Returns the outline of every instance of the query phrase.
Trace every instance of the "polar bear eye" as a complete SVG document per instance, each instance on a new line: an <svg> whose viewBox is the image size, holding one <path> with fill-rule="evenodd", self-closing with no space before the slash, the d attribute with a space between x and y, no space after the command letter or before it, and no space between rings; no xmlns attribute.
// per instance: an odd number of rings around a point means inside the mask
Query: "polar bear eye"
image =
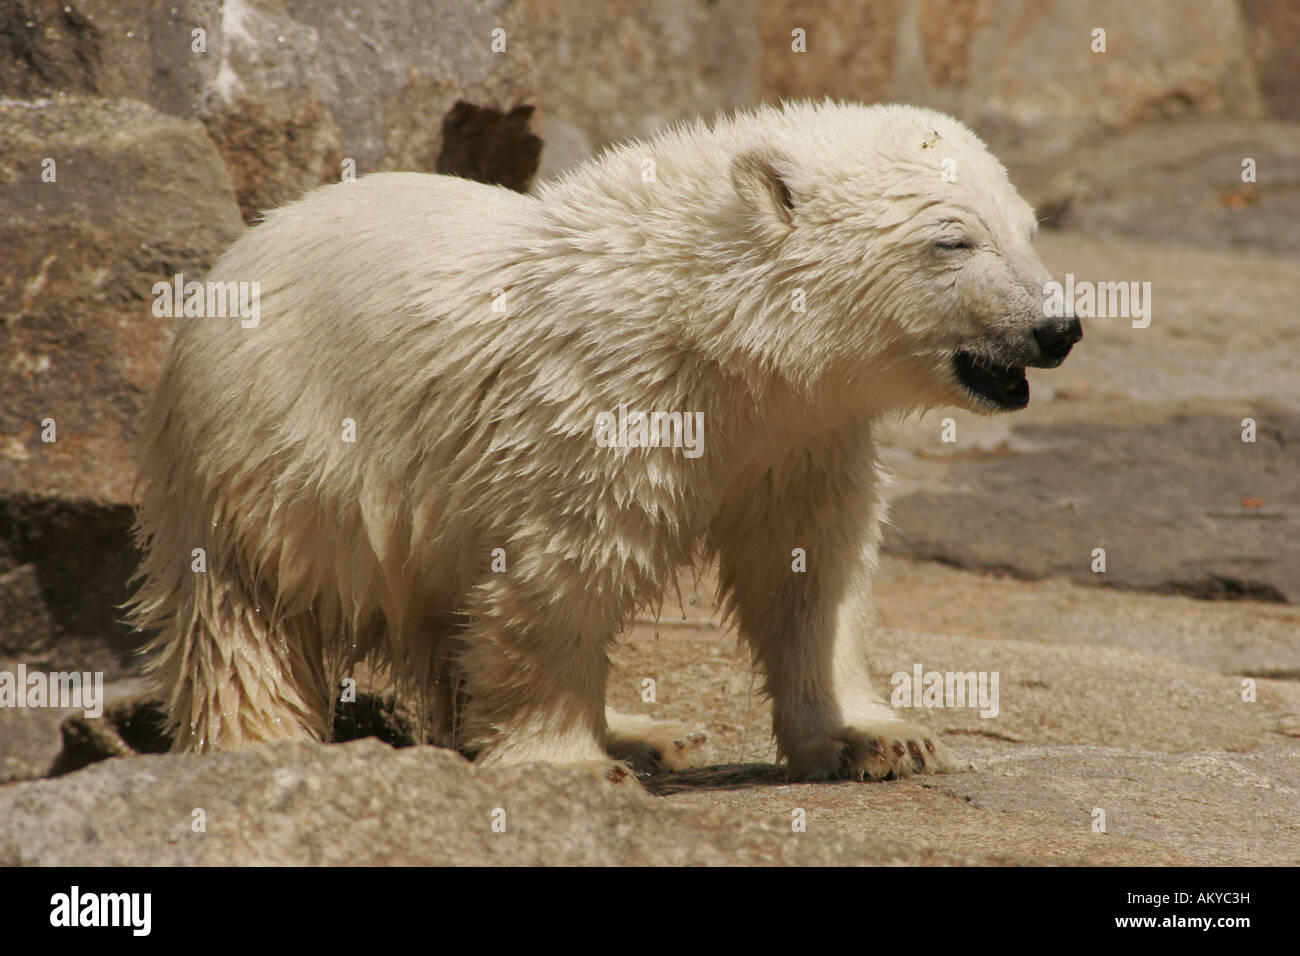
<svg viewBox="0 0 1300 956"><path fill-rule="evenodd" d="M956 250L969 249L973 248L972 244L967 240L963 239L944 239L934 242L934 248L944 250Z"/></svg>

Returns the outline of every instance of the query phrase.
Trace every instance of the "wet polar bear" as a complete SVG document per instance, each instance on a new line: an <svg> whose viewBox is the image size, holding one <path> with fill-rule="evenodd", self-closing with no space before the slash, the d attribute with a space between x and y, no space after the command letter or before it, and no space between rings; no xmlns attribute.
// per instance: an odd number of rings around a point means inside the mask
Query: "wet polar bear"
<svg viewBox="0 0 1300 956"><path fill-rule="evenodd" d="M884 506L872 425L885 414L948 405L989 413L1026 405L1025 366L1055 367L1081 334L1076 320L1044 318L1041 289L1050 278L1031 246L1036 218L976 135L949 117L919 108L826 103L761 109L616 148L530 197L452 177L383 173L317 190L246 232L219 261L208 280L259 283L258 319L182 318L147 419L138 485L140 541L147 551L132 617L157 631L152 668L170 711L178 751L219 751L274 739L326 739L339 681L363 658L384 666L423 703L431 736L489 765L538 761L610 768L673 763L661 740L637 741L606 719L607 648L637 607L658 605L682 568L716 559L726 611L750 646L773 706L774 736L792 779L877 779L948 767L943 748L926 730L901 720L870 686L867 658L872 583ZM702 455L674 446L609 447L608 415L632 410L680 413L704 424Z"/></svg>

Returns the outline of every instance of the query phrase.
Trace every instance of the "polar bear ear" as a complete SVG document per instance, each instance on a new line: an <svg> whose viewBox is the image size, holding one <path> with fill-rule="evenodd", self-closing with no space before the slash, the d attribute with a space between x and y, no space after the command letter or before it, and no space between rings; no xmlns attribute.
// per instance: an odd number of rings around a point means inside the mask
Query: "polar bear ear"
<svg viewBox="0 0 1300 956"><path fill-rule="evenodd" d="M759 216L776 222L787 227L792 226L794 205L791 192L781 170L791 168L792 162L783 153L769 147L757 147L741 153L734 158L731 165L731 177L734 189L750 208Z"/></svg>

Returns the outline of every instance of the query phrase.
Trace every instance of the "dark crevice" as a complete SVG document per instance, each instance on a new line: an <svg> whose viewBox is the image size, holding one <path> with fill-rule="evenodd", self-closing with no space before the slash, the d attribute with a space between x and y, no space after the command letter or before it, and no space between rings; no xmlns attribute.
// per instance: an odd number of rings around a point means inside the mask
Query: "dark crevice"
<svg viewBox="0 0 1300 956"><path fill-rule="evenodd" d="M528 128L534 107L522 104L507 112L459 101L443 120L441 150L434 165L437 173L465 178L484 183L501 185L520 192L526 191L538 166L543 141Z"/></svg>

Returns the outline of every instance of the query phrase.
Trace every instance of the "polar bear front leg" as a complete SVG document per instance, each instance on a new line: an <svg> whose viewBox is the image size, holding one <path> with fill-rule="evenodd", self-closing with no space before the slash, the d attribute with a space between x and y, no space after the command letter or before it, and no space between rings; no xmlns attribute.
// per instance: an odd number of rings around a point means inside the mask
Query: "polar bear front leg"
<svg viewBox="0 0 1300 956"><path fill-rule="evenodd" d="M845 778L869 780L895 779L917 773L948 772L956 767L937 735L926 728L905 720L877 694L872 685L867 660L872 611L870 569L874 570L874 544L871 563L860 558L853 578L835 610L829 639L831 695L839 714L839 726L828 738L813 736L812 747L796 735L796 741L787 752L790 776L802 780ZM793 712L799 714L799 703L793 703Z"/></svg>
<svg viewBox="0 0 1300 956"><path fill-rule="evenodd" d="M806 449L733 494L711 533L720 557L720 577L725 596L764 676L764 690L773 702L773 726L779 755L795 780L845 779L876 780L952 769L952 762L934 733L903 720L872 688L866 656L872 615L871 580L876 570L880 523L884 515L872 443L864 435L853 445L833 436L836 447Z"/></svg>

